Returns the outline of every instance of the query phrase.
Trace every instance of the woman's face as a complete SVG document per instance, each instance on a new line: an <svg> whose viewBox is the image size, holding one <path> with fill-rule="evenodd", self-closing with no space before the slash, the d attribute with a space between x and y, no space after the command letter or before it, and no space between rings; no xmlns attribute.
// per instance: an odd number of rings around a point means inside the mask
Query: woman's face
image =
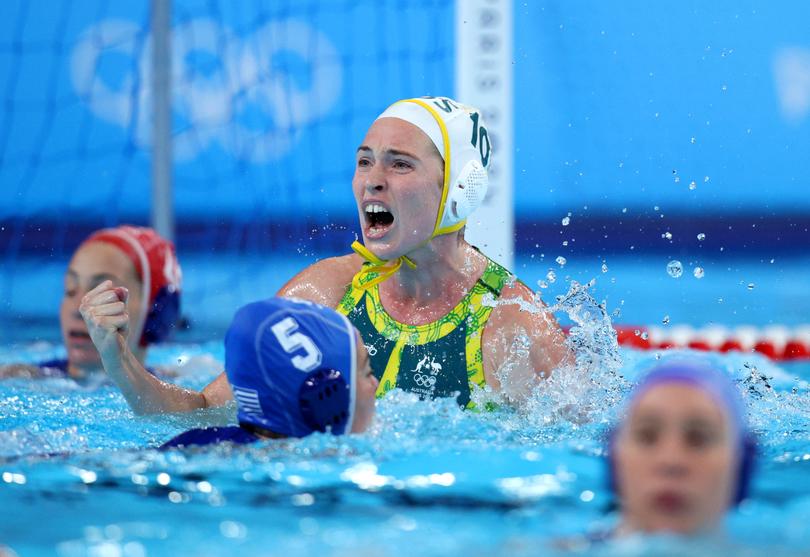
<svg viewBox="0 0 810 557"><path fill-rule="evenodd" d="M382 259L392 259L409 252L428 239L435 225L441 200L444 162L430 138L416 126L398 118L381 118L372 125L357 152L353 186L365 246Z"/></svg>
<svg viewBox="0 0 810 557"><path fill-rule="evenodd" d="M357 365L356 378L355 405L354 418L351 433L358 433L363 432L371 425L375 412L376 391L379 383L372 371L368 354L359 332L355 330L356 342Z"/></svg>
<svg viewBox="0 0 810 557"><path fill-rule="evenodd" d="M90 338L85 324L79 312L79 306L84 295L90 290L105 280L111 280L115 286L122 286L127 288L129 292L127 310L130 316L130 331L140 330L142 285L131 260L121 251L113 245L102 242L93 242L80 246L71 259L64 280L64 294L60 309L60 323L64 343L66 347L69 364L81 368L90 368L101 367L100 358Z"/></svg>
<svg viewBox="0 0 810 557"><path fill-rule="evenodd" d="M730 505L736 482L737 451L727 415L703 390L681 383L668 383L650 388L634 405L617 438L615 448L615 470L624 523L629 530L649 532L665 531L689 534L715 526Z"/></svg>

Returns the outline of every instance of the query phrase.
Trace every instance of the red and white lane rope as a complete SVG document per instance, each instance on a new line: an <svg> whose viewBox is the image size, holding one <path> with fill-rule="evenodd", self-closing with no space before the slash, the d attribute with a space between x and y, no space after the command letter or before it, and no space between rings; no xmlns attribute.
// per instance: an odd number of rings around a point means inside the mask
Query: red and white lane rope
<svg viewBox="0 0 810 557"><path fill-rule="evenodd" d="M662 327L656 326L636 327L624 325L615 325L619 345L642 349L689 348L697 350L726 352L731 351L756 351L774 360L799 360L810 359L810 325L804 325L791 328L777 325L760 328L749 326L731 328L715 325L699 328L683 325Z"/></svg>

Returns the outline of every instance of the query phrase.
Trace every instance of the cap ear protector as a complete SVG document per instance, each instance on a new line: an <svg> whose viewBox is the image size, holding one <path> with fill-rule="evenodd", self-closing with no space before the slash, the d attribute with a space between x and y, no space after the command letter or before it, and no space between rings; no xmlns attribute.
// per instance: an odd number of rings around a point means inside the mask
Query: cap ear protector
<svg viewBox="0 0 810 557"><path fill-rule="evenodd" d="M299 405L303 419L308 426L314 430L326 433L328 427L332 433L337 435L347 433L346 428L348 423L351 400L350 388L340 371L329 369L320 369L310 373L306 380L301 385L299 391Z"/></svg>
<svg viewBox="0 0 810 557"><path fill-rule="evenodd" d="M742 438L740 450L735 491L731 504L735 506L739 505L748 495L755 465L757 450L756 436L748 432ZM616 496L620 497L618 486L615 458L616 445L618 441L619 429L612 427L608 433L608 451L606 465L607 469L606 478L608 490Z"/></svg>
<svg viewBox="0 0 810 557"><path fill-rule="evenodd" d="M480 206L484 199L488 188L488 176L486 170L478 160L471 160L466 163L457 179L449 186L447 198L439 228L451 227L455 224L464 221Z"/></svg>

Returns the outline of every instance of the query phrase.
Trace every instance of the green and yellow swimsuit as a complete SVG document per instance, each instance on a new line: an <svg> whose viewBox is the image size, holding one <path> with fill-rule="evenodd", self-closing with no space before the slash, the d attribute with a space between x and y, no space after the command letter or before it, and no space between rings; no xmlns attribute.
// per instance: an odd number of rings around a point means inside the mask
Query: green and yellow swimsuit
<svg viewBox="0 0 810 557"><path fill-rule="evenodd" d="M484 387L486 383L483 368L481 339L484 328L493 308L492 302L499 297L504 286L512 277L511 272L489 259L485 271L465 297L447 314L436 321L423 325L411 325L397 322L385 311L380 300L378 284L365 288L361 287L375 279L377 274L360 271L357 275L359 286L351 285L337 308L358 328L368 349L372 368L380 383L377 393L378 398L395 388L418 394L423 398L447 397L459 392L457 400L461 407L472 407L470 400L472 386Z"/></svg>

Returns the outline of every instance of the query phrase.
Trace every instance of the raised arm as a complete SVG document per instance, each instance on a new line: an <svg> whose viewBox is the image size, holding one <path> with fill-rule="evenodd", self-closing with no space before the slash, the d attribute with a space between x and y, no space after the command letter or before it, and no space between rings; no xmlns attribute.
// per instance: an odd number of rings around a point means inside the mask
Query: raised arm
<svg viewBox="0 0 810 557"><path fill-rule="evenodd" d="M161 380L148 372L130 349L127 341L129 332L129 315L127 309L128 292L125 288L115 287L111 281L105 281L85 295L79 308L91 338L101 358L104 369L117 385L135 413L142 414L191 411L195 409L224 404L230 397L230 390L225 381L224 387L216 380L202 392L186 389Z"/></svg>
<svg viewBox="0 0 810 557"><path fill-rule="evenodd" d="M113 285L111 281L105 281L87 294L82 301L80 311L87 325L90 336L100 355L104 369L117 385L135 413L140 414L186 412L201 408L222 406L232 399L232 393L224 371L200 392L184 388L161 380L148 372L131 351L127 342L129 326L129 316L126 308L127 290ZM351 255L321 261L305 269L284 285L277 295L297 297L332 307L337 305L360 264L359 258Z"/></svg>

